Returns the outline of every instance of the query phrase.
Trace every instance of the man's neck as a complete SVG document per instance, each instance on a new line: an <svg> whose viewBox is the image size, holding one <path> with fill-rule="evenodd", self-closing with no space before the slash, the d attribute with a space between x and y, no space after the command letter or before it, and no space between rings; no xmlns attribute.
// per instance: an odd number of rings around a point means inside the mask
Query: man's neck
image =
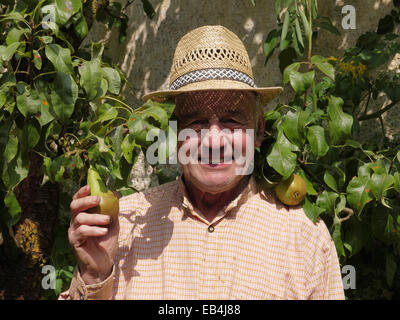
<svg viewBox="0 0 400 320"><path fill-rule="evenodd" d="M198 208L208 221L211 222L221 210L237 197L246 187L249 182L250 176L244 176L235 187L227 191L219 193L210 193L204 192L199 189L195 186L189 182L185 182L186 187L188 195L191 201L196 208Z"/></svg>

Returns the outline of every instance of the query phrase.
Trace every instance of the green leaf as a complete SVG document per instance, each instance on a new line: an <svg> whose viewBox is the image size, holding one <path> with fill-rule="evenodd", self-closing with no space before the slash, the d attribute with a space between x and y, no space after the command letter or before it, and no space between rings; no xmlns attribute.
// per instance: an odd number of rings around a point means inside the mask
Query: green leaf
<svg viewBox="0 0 400 320"><path fill-rule="evenodd" d="M117 70L108 67L104 67L103 69L102 67L103 72L103 76L104 76L108 83L108 90L113 94L118 95L120 91L121 87L121 79L119 74Z"/></svg>
<svg viewBox="0 0 400 320"><path fill-rule="evenodd" d="M59 120L66 122L71 116L74 110L76 101L78 96L78 86L75 82L71 75L59 72L56 75L53 86L53 90L50 95L51 99L51 105L52 109Z"/></svg>
<svg viewBox="0 0 400 320"><path fill-rule="evenodd" d="M351 115L347 114L342 111L343 100L337 97L331 96L329 99L329 104L327 110L329 117L329 129L331 139L333 144L338 144L350 137L351 137L351 133L353 122L353 118Z"/></svg>
<svg viewBox="0 0 400 320"><path fill-rule="evenodd" d="M28 161L26 156L22 156L20 151L15 158L11 162L7 164L3 167L2 178L4 184L8 189L12 189L24 179L28 174Z"/></svg>
<svg viewBox="0 0 400 320"><path fill-rule="evenodd" d="M305 111L301 111L295 112L290 111L284 116L283 129L287 138L294 144L300 147L305 143L304 131L305 125L309 117L309 113Z"/></svg>
<svg viewBox="0 0 400 320"><path fill-rule="evenodd" d="M319 27L328 31L336 35L340 36L341 34L339 30L334 26L328 22L326 21L321 21L318 25Z"/></svg>
<svg viewBox="0 0 400 320"><path fill-rule="evenodd" d="M103 121L107 121L113 119L115 119L118 115L118 110L111 105L107 103L105 103L100 105L97 111L98 113L98 117L95 123Z"/></svg>
<svg viewBox="0 0 400 320"><path fill-rule="evenodd" d="M304 7L303 9L302 5L299 9L299 13L303 24L305 33L307 38L310 36L310 31L311 31L309 22L304 11Z"/></svg>
<svg viewBox="0 0 400 320"><path fill-rule="evenodd" d="M16 100L18 109L25 118L31 115L36 115L40 111L41 105L41 101L38 92L34 89L29 88L25 83L19 82L17 85L17 95Z"/></svg>
<svg viewBox="0 0 400 320"><path fill-rule="evenodd" d="M349 183L346 190L347 194L347 200L351 207L360 215L362 211L367 202L373 199L369 196L370 188L370 180L369 176L363 176L361 177L357 177L352 179Z"/></svg>
<svg viewBox="0 0 400 320"><path fill-rule="evenodd" d="M45 46L45 52L46 56L51 62L57 71L62 72L68 74L72 74L74 71L72 64L71 56L71 52L70 50L66 48L62 48L60 45L56 44L49 44Z"/></svg>
<svg viewBox="0 0 400 320"><path fill-rule="evenodd" d="M33 50L33 59L34 65L36 69L40 70L42 66L42 60L41 56L37 50Z"/></svg>
<svg viewBox="0 0 400 320"><path fill-rule="evenodd" d="M307 177L305 173L301 168L298 173L304 180L306 184L307 190L307 194L310 195L317 195L317 191L314 189L313 185Z"/></svg>
<svg viewBox="0 0 400 320"><path fill-rule="evenodd" d="M8 141L4 152L4 159L6 162L7 163L11 162L15 157L17 155L18 149L18 138L17 136L10 133L8 137Z"/></svg>
<svg viewBox="0 0 400 320"><path fill-rule="evenodd" d="M316 222L317 222L318 218L325 210L325 209L319 207L310 202L306 196L303 206L303 209L306 215L311 221Z"/></svg>
<svg viewBox="0 0 400 320"><path fill-rule="evenodd" d="M6 43L8 46L12 44L12 43L19 42L21 37L24 33L28 33L31 31L27 28L21 29L17 28L13 27L15 28L12 28L8 31L6 39Z"/></svg>
<svg viewBox="0 0 400 320"><path fill-rule="evenodd" d="M17 199L13 191L8 191L4 199L4 203L7 209L8 217L7 215L6 222L9 227L10 227L17 223L20 217L22 211Z"/></svg>
<svg viewBox="0 0 400 320"><path fill-rule="evenodd" d="M276 16L277 20L281 20L280 19L281 6L282 0L275 0L275 6Z"/></svg>
<svg viewBox="0 0 400 320"><path fill-rule="evenodd" d="M104 48L104 43L101 41L97 42L92 42L91 45L91 60L101 60L103 54Z"/></svg>
<svg viewBox="0 0 400 320"><path fill-rule="evenodd" d="M286 39L288 32L289 25L290 21L290 14L288 9L285 13L284 18L283 27L282 25L281 40L281 48L280 50L282 51L286 48L282 48L282 44Z"/></svg>
<svg viewBox="0 0 400 320"><path fill-rule="evenodd" d="M170 126L166 131L165 138L163 142L162 140L158 148L158 163L168 163L167 159L175 152L176 152L177 144L177 138L176 133Z"/></svg>
<svg viewBox="0 0 400 320"><path fill-rule="evenodd" d="M63 280L61 278L57 278L55 283L55 287L54 292L55 296L59 296L62 290L63 286Z"/></svg>
<svg viewBox="0 0 400 320"><path fill-rule="evenodd" d="M357 219L349 219L345 224L344 240L347 245L351 247L351 252L349 258L359 253L363 248L367 242L369 237L369 231L368 225Z"/></svg>
<svg viewBox="0 0 400 320"><path fill-rule="evenodd" d="M275 30L270 31L268 35L264 44L264 53L266 57L266 59L265 64L266 64L268 60L272 55L278 43L278 39L280 35L278 31L279 30L273 29Z"/></svg>
<svg viewBox="0 0 400 320"><path fill-rule="evenodd" d="M292 151L300 151L300 148L296 145L290 142L286 136L285 135L282 127L281 126L278 130L278 135L276 141L278 144L284 146L288 148Z"/></svg>
<svg viewBox="0 0 400 320"><path fill-rule="evenodd" d="M11 59L21 44L21 42L16 42L12 43L6 47L2 46L4 49L0 51L1 53L1 54L0 58L5 61L7 61Z"/></svg>
<svg viewBox="0 0 400 320"><path fill-rule="evenodd" d="M370 163L365 163L364 165L360 166L359 165L358 171L357 173L359 177L366 177L370 178L371 172L371 166L374 164Z"/></svg>
<svg viewBox="0 0 400 320"><path fill-rule="evenodd" d="M134 148L136 145L135 140L132 135L128 134L129 135L126 135L122 142L121 147L122 152L125 159L129 164L133 164L132 159Z"/></svg>
<svg viewBox="0 0 400 320"><path fill-rule="evenodd" d="M371 178L371 186L372 192L375 197L378 201L382 201L383 197L384 197L387 190L393 185L394 181L393 176L386 173L382 174L378 174L374 173Z"/></svg>
<svg viewBox="0 0 400 320"><path fill-rule="evenodd" d="M136 144L140 146L147 146L151 144L152 142L147 140L147 135L149 131L156 127L152 125L145 120L145 118L138 114L133 113L131 117L130 117L128 121L128 125L129 131L132 136L134 139Z"/></svg>
<svg viewBox="0 0 400 320"><path fill-rule="evenodd" d="M151 3L147 0L141 0L143 5L143 9L148 17L152 20L155 15L155 12L153 7Z"/></svg>
<svg viewBox="0 0 400 320"><path fill-rule="evenodd" d="M394 189L398 192L400 193L400 173L398 172L397 172L393 175L394 183Z"/></svg>
<svg viewBox="0 0 400 320"><path fill-rule="evenodd" d="M20 143L26 143L27 149L31 149L35 147L39 141L40 137L41 129L39 124L33 117L26 122L25 123L23 129L23 142Z"/></svg>
<svg viewBox="0 0 400 320"><path fill-rule="evenodd" d="M305 93L305 92L311 85L314 80L315 75L315 71L311 71L306 73L301 73L296 71L292 71L289 78L290 78L290 82L292 86L296 93L296 94L301 95Z"/></svg>
<svg viewBox="0 0 400 320"><path fill-rule="evenodd" d="M88 26L85 18L82 14L81 16L75 24L74 26L74 30L78 37L83 40L86 36L88 33Z"/></svg>
<svg viewBox="0 0 400 320"><path fill-rule="evenodd" d="M84 89L87 95L89 100L94 100L99 94L101 90L101 84L103 77L103 72L101 68L101 64L99 60L95 59L96 60L86 61L79 68L79 72L81 76L80 80L80 84Z"/></svg>
<svg viewBox="0 0 400 320"><path fill-rule="evenodd" d="M332 234L332 238L334 241L338 256L345 256L345 253L343 244L341 236L341 226L339 223L335 223L333 227L334 230Z"/></svg>
<svg viewBox="0 0 400 320"><path fill-rule="evenodd" d="M361 143L355 140L350 139L346 139L344 146L349 146L357 149L361 149L361 150L363 149Z"/></svg>
<svg viewBox="0 0 400 320"><path fill-rule="evenodd" d="M384 229L383 234L384 232L384 237L388 240L390 240L392 238L394 231L395 228L393 216L389 213L387 216L387 220L386 220Z"/></svg>
<svg viewBox="0 0 400 320"><path fill-rule="evenodd" d="M53 42L53 37L49 36L40 36L39 39L43 44L49 44Z"/></svg>
<svg viewBox="0 0 400 320"><path fill-rule="evenodd" d="M398 161L400 164L400 151L398 151L396 155Z"/></svg>
<svg viewBox="0 0 400 320"><path fill-rule="evenodd" d="M296 37L298 41L304 49L304 47L303 37L299 21L296 15L295 21L295 25Z"/></svg>
<svg viewBox="0 0 400 320"><path fill-rule="evenodd" d="M293 33L289 32L286 37L285 39L280 41L280 49L281 53L285 51L285 50L290 48L291 49L295 52L295 57L297 57L297 53L294 48L288 46L291 44L292 40L292 34Z"/></svg>
<svg viewBox="0 0 400 320"><path fill-rule="evenodd" d="M338 189L336 181L332 175L327 171L325 171L324 177L324 181L328 186L329 187L336 192L339 192Z"/></svg>
<svg viewBox="0 0 400 320"><path fill-rule="evenodd" d="M82 1L80 0L67 0L69 1L61 0L56 0L55 3L56 3L57 23L61 25L62 25L66 24L71 17L81 9L82 5Z"/></svg>
<svg viewBox="0 0 400 320"><path fill-rule="evenodd" d="M123 133L124 127L121 125L117 127L112 132L110 135L110 139L112 144L112 147L114 152L114 156L113 160L116 162L118 162L121 158L123 154L121 145L124 138Z"/></svg>
<svg viewBox="0 0 400 320"><path fill-rule="evenodd" d="M315 65L318 69L326 75L333 80L335 80L335 67L328 62L327 63L327 59L321 56L316 55L311 58L311 63Z"/></svg>
<svg viewBox="0 0 400 320"><path fill-rule="evenodd" d="M49 123L50 122L55 119L55 114L53 115L54 112L51 107L50 103L51 103L51 99L46 98L41 96L41 103L40 110L40 114L37 115L37 119L42 127Z"/></svg>
<svg viewBox="0 0 400 320"><path fill-rule="evenodd" d="M290 76L294 71L298 71L299 67L300 67L301 63L297 62L286 67L283 73L283 83L286 84L290 81Z"/></svg>
<svg viewBox="0 0 400 320"><path fill-rule="evenodd" d="M312 14L313 19L316 19L318 16L318 5L317 0L311 0L311 4Z"/></svg>
<svg viewBox="0 0 400 320"><path fill-rule="evenodd" d="M339 196L336 192L332 192L324 190L318 197L316 203L317 206L324 209L329 214L333 215L335 214L336 202Z"/></svg>
<svg viewBox="0 0 400 320"><path fill-rule="evenodd" d="M296 166L297 155L290 150L287 146L281 145L278 143L274 143L271 151L266 157L268 164L280 174L282 175L283 179L286 179L293 173Z"/></svg>
<svg viewBox="0 0 400 320"><path fill-rule="evenodd" d="M316 125L315 126L311 126L307 128L307 139L310 144L311 149L313 153L316 157L317 159L326 155L329 150L329 146L326 141L325 136L325 131L323 127Z"/></svg>
<svg viewBox="0 0 400 320"><path fill-rule="evenodd" d="M148 107L144 109L143 114L142 114L144 119L151 117L155 120L159 122L162 130L166 130L168 126L168 115L166 111L162 108L161 108L159 104L150 101L145 104Z"/></svg>
<svg viewBox="0 0 400 320"><path fill-rule="evenodd" d="M340 212L344 211L343 210L346 206L346 198L345 194L340 194L339 200L340 199L338 204L336 206L335 210L335 214L337 214L337 216Z"/></svg>
<svg viewBox="0 0 400 320"><path fill-rule="evenodd" d="M289 47L282 51L281 51L278 57L279 61L279 68L281 72L282 73L283 73L286 67L293 63L298 56L294 48L290 47ZM285 40L288 44L290 42L286 40Z"/></svg>
<svg viewBox="0 0 400 320"><path fill-rule="evenodd" d="M0 22L8 21L12 20L19 21L23 21L27 22L21 14L15 10L14 10L9 13L5 15L4 14L4 18L0 19Z"/></svg>

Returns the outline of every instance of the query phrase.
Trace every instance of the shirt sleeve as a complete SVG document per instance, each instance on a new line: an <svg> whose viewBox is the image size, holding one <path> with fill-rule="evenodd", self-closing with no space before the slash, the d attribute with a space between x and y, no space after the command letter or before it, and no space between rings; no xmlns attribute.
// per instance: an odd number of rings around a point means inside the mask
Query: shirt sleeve
<svg viewBox="0 0 400 320"><path fill-rule="evenodd" d="M101 282L96 284L86 285L81 277L79 272L78 267L75 268L72 280L69 289L66 291L61 293L57 300L109 300L112 298L114 277L115 273L115 267L113 266L112 272L108 278Z"/></svg>
<svg viewBox="0 0 400 320"><path fill-rule="evenodd" d="M313 266L310 277L308 282L307 280L308 292L311 292L309 299L316 300L344 300L345 298L340 266L335 245L332 239L330 237L325 242L324 240L316 253L314 257Z"/></svg>

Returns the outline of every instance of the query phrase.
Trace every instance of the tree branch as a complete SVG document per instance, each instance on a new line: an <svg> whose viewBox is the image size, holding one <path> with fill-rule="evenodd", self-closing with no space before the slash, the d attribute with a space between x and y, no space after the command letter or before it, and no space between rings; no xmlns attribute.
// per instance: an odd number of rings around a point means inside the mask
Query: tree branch
<svg viewBox="0 0 400 320"><path fill-rule="evenodd" d="M397 101L391 103L385 107L376 112L372 113L373 114L364 115L357 119L360 121L368 120L378 118L384 113L388 111L390 109L397 104Z"/></svg>

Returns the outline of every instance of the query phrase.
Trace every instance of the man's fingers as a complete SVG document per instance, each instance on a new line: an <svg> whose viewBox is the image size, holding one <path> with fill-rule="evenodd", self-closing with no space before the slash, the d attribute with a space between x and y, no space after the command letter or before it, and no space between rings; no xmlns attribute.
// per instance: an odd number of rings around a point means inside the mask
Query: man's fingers
<svg viewBox="0 0 400 320"><path fill-rule="evenodd" d="M72 200L76 200L76 199L84 197L89 195L90 193L90 187L91 186L87 185L83 187L78 190L78 192L73 195Z"/></svg>
<svg viewBox="0 0 400 320"><path fill-rule="evenodd" d="M86 225L93 226L100 225L98 226L107 225L110 223L110 217L106 215L98 214L93 214L82 212L78 214L72 219L72 224L73 228L77 228L81 225Z"/></svg>
<svg viewBox="0 0 400 320"><path fill-rule="evenodd" d="M71 202L70 207L71 212L73 215L80 212L83 212L90 208L95 207L99 204L100 200L100 197L96 196L87 196L85 197L76 199Z"/></svg>
<svg viewBox="0 0 400 320"><path fill-rule="evenodd" d="M80 225L77 229L73 230L70 230L69 235L69 239L70 243L74 246L78 246L82 244L87 238L92 237L100 237L106 235L108 231L108 228L104 227L92 226L84 225Z"/></svg>

